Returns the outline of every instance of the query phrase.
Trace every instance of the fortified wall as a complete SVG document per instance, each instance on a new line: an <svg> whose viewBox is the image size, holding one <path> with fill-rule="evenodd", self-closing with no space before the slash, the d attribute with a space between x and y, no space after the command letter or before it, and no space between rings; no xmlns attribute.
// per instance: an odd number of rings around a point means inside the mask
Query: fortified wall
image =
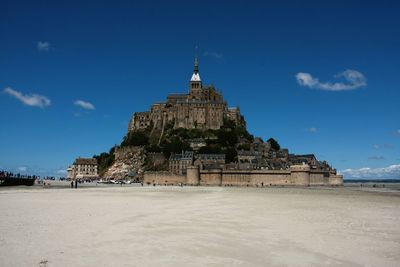
<svg viewBox="0 0 400 267"><path fill-rule="evenodd" d="M150 185L175 185L182 184L195 186L199 185L204 186L343 186L343 175L338 175L334 172L316 171L310 169L309 165L293 165L287 170L224 170L220 169L206 170L202 170L197 166L188 166L186 175L178 175L167 172L144 172L144 183Z"/></svg>

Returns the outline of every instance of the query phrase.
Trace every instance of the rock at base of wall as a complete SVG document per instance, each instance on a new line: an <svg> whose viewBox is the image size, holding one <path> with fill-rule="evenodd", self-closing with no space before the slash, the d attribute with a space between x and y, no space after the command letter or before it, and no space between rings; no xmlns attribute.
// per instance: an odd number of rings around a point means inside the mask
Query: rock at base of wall
<svg viewBox="0 0 400 267"><path fill-rule="evenodd" d="M104 175L104 178L119 179L125 179L127 178L140 180L144 178L143 177L146 155L143 147L135 147L132 146L128 147L116 148L114 152L115 156L115 160L113 164L107 171Z"/></svg>

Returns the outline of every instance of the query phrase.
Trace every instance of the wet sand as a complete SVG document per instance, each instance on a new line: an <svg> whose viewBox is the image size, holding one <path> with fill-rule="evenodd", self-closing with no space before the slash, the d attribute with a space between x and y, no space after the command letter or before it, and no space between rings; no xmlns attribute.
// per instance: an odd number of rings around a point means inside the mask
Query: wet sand
<svg viewBox="0 0 400 267"><path fill-rule="evenodd" d="M361 190L356 187L334 188L263 188L175 187L126 187L100 187L73 189L45 189L38 187L0 190L0 266L318 266L323 265L340 266L400 266L400 193L395 190Z"/></svg>

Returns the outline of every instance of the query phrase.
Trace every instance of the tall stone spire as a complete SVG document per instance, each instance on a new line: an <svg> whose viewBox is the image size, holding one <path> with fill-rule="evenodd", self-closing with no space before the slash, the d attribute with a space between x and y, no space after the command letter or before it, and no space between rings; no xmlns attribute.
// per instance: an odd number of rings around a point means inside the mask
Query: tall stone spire
<svg viewBox="0 0 400 267"><path fill-rule="evenodd" d="M196 48L195 52L194 67L194 73L198 73L199 71L198 61L197 52L197 45Z"/></svg>
<svg viewBox="0 0 400 267"><path fill-rule="evenodd" d="M196 45L195 54L194 65L194 69L193 74L190 81L192 82L196 81L194 82L200 82L201 80L199 74L199 66L197 52L197 47Z"/></svg>
<svg viewBox="0 0 400 267"><path fill-rule="evenodd" d="M189 98L190 100L197 99L197 100L201 99L202 93L202 82L199 73L199 66L197 54L197 47L196 45L195 53L194 64L194 68L192 76L189 83Z"/></svg>

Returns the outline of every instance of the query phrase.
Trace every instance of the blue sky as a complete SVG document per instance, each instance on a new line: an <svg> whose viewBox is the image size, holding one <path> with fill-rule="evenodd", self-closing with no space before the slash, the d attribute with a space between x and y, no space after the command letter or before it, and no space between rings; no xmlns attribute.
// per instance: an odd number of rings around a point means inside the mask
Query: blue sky
<svg viewBox="0 0 400 267"><path fill-rule="evenodd" d="M87 1L31 1L3 0L0 4L0 148L0 169L19 170L42 175L58 175L78 156L85 157L100 153L121 142L133 111L146 111L154 101L163 101L168 93L186 92L193 67L194 46L199 46L200 73L204 83L211 83L221 90L230 106L239 105L247 121L250 132L265 139L273 137L293 153L314 153L322 160L326 160L348 177L359 176L399 177L400 173L400 48L400 4L395 1L236 1Z"/></svg>

